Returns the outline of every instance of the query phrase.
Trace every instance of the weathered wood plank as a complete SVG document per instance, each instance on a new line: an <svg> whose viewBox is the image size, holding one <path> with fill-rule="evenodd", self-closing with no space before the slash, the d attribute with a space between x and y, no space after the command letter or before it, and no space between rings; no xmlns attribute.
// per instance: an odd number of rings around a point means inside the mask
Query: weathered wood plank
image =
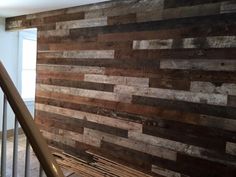
<svg viewBox="0 0 236 177"><path fill-rule="evenodd" d="M93 58L97 58L114 59L114 54L115 54L114 50L77 50L79 51L75 50L77 51L73 51L55 52L48 52L38 51L38 57L53 58L84 58L88 59Z"/></svg>
<svg viewBox="0 0 236 177"><path fill-rule="evenodd" d="M177 172L176 172L169 170L161 168L155 165L152 165L152 172L157 173L155 174L161 175L167 177L182 177L183 175Z"/></svg>
<svg viewBox="0 0 236 177"><path fill-rule="evenodd" d="M107 17L103 17L101 18L86 19L82 20L77 20L62 22L56 22L56 27L57 31L59 29L69 29L80 28L84 28L100 26L104 26L108 25L107 22Z"/></svg>
<svg viewBox="0 0 236 177"><path fill-rule="evenodd" d="M117 136L124 137L128 137L128 131L123 129L112 126L102 124L94 122L88 121L85 117L77 119L77 118L65 116L60 114L55 113L46 111L43 109L36 111L36 118L40 121L36 121L42 124L42 122L43 120L45 125L49 124L54 121L55 122L61 121L62 125L63 119L65 122L69 122L71 124L75 124L71 126L72 128L69 127L67 128L60 127L56 125L48 128L47 126L43 127L44 130L50 131L51 128L55 128L55 127L60 129L65 130L71 131L83 134L84 127L100 131ZM73 130L73 126L75 127L76 125L79 129L81 126L81 131L75 131ZM45 116L45 120L44 118Z"/></svg>
<svg viewBox="0 0 236 177"><path fill-rule="evenodd" d="M114 101L119 101L127 103L130 103L131 101L131 95L125 94L120 94L108 92L92 90L88 90L76 88L67 87L61 86L57 86L42 84L37 84L37 90L52 92L55 92L63 94L71 94L77 96L82 96L91 98L95 98L100 99Z"/></svg>
<svg viewBox="0 0 236 177"><path fill-rule="evenodd" d="M84 79L84 74L68 72L48 71L38 70L37 73L37 79L49 79L47 78L54 79L62 79L76 81L83 81Z"/></svg>
<svg viewBox="0 0 236 177"><path fill-rule="evenodd" d="M181 48L235 48L236 46L236 36L217 36L217 37L197 38L186 38L179 41L175 41L175 42L179 44L180 45L174 45L174 41L175 40L171 39L161 40L160 39L152 40L146 40L136 41L138 40L133 41L133 49L140 49L138 50L147 49L162 49Z"/></svg>
<svg viewBox="0 0 236 177"><path fill-rule="evenodd" d="M177 110L185 112L189 112L193 113L202 114L232 119L236 119L236 112L235 108L228 106L220 106L204 104L195 103L191 103L186 101L182 101L165 99L155 98L140 96L133 96L132 99L132 103L137 104L146 105L156 107L161 107L172 110ZM228 104L229 106L230 98L230 97L228 97Z"/></svg>
<svg viewBox="0 0 236 177"><path fill-rule="evenodd" d="M233 1L225 1L227 2L222 2L221 5L220 12L223 13L232 13L236 12L236 3Z"/></svg>
<svg viewBox="0 0 236 177"><path fill-rule="evenodd" d="M77 50L104 50L125 49L132 48L132 42L118 42L120 43L114 42L76 42L64 42L63 44L61 43L54 43L44 44L46 43L40 44L38 46L38 51L48 51L52 50L52 51Z"/></svg>
<svg viewBox="0 0 236 177"><path fill-rule="evenodd" d="M44 134L49 144L66 152L80 157L87 163L94 165L95 159L101 159L96 167L100 169L98 174L93 167L89 173L84 166L80 166L82 170L81 175L88 176L97 176L110 175L109 170L114 170L121 176L126 176L124 172L127 166L137 169L151 176L182 176L201 177L206 176L223 177L234 177L236 164L235 148L236 138L236 86L236 59L236 42L235 1L222 0L127 0L123 1L112 1L15 17L7 18L5 28L9 30L38 27L38 40L36 106L36 121ZM113 168L115 162L109 163L94 154L106 157L124 165L118 169ZM137 176L133 170L129 177ZM138 173L139 177L144 173ZM109 168L108 172L103 170Z"/></svg>
<svg viewBox="0 0 236 177"><path fill-rule="evenodd" d="M120 93L140 96L144 96L158 98L165 99L178 100L190 102L200 103L204 103L209 104L226 106L227 104L227 97L226 95L218 94L208 94L197 92L198 93L185 91L177 90L164 89L156 88L146 88L127 86L121 85L117 85L113 88L115 93Z"/></svg>
<svg viewBox="0 0 236 177"><path fill-rule="evenodd" d="M192 81L191 83L190 90L194 92L212 93L217 93L231 95L236 95L236 84L224 83L221 84L217 83L216 84L208 82Z"/></svg>
<svg viewBox="0 0 236 177"><path fill-rule="evenodd" d="M236 143L228 142L226 144L226 153L234 155L236 155Z"/></svg>
<svg viewBox="0 0 236 177"><path fill-rule="evenodd" d="M163 11L163 19L183 18L185 17L202 16L213 15L218 14L220 13L220 9L221 3L217 2L219 3L214 3L204 4L202 3L198 5L196 4L197 5L188 6L184 7L168 8ZM187 2L184 4L188 4Z"/></svg>
<svg viewBox="0 0 236 177"><path fill-rule="evenodd" d="M236 96L233 96L229 95L228 98L228 106L236 107Z"/></svg>
<svg viewBox="0 0 236 177"><path fill-rule="evenodd" d="M173 0L165 0L164 3L164 7L167 8L173 8L178 7L191 6L201 4L213 3L218 2L225 1L223 0L200 0L196 1L192 0L185 1L187 0L177 0L179 1Z"/></svg>
<svg viewBox="0 0 236 177"><path fill-rule="evenodd" d="M98 35L98 40L101 41L124 41L141 40L162 39L171 39L192 38L196 37L195 38L199 37L199 33L202 38L204 37L211 36L219 36L223 34L226 34L230 36L234 36L235 34L235 26L231 24L219 24L215 23L213 24L199 24L198 26L186 27L181 27L172 29L168 29L152 31L129 32L125 32L121 33L117 32L117 33L106 34L102 34Z"/></svg>
<svg viewBox="0 0 236 177"><path fill-rule="evenodd" d="M91 82L77 81L69 80L63 79L65 80L59 79L52 79L51 77L48 79L38 79L37 78L36 83L41 84L54 85L59 86L63 86L77 88L92 90L97 90L109 92L113 92L114 87L115 86L111 84L107 84Z"/></svg>
<svg viewBox="0 0 236 177"><path fill-rule="evenodd" d="M97 67L81 66L65 65L62 66L58 65L51 65L41 64L37 64L37 72L65 72L65 73L67 72L80 74L83 73L100 74L104 74L105 70L105 68L103 67Z"/></svg>
<svg viewBox="0 0 236 177"><path fill-rule="evenodd" d="M163 8L163 0L149 0L148 2L146 1L139 1L141 2L134 1L128 1L124 2L121 5L117 4L111 8L106 8L95 10L89 11L85 13L85 18L87 19L91 18L95 18L107 16L109 17L112 16L117 16L121 14L125 14L136 13L142 11L144 7L146 11L157 10L159 10Z"/></svg>
<svg viewBox="0 0 236 177"><path fill-rule="evenodd" d="M114 144L120 145L124 147L132 149L149 154L166 159L172 160L175 161L176 159L176 153L173 151L166 149L161 148L157 146L155 146L145 143L138 141L133 140L124 138L116 137L97 131L85 128L84 133L84 134L90 136L98 138L96 139L101 139L106 142L108 142Z"/></svg>
<svg viewBox="0 0 236 177"><path fill-rule="evenodd" d="M225 149L226 139L234 141L235 135L231 132L214 128L195 125L188 124L179 122L166 120L163 119L148 121L147 120L143 126L143 133L149 135L162 138L180 142L183 143L200 147L217 152L224 153Z"/></svg>
<svg viewBox="0 0 236 177"><path fill-rule="evenodd" d="M210 176L220 177L222 176L233 177L235 173L235 168L231 166L227 166L222 163L209 161L204 159L201 159L189 156L182 154L178 154L177 157L177 163L179 164L177 168L179 169L179 171L187 175L195 177L200 177L205 175ZM198 173L195 172L197 171Z"/></svg>
<svg viewBox="0 0 236 177"><path fill-rule="evenodd" d="M149 83L149 79L147 78L130 77L114 76L99 75L91 74L85 74L84 79L84 81L90 82L105 83L113 84L124 85L139 86L144 87L148 87Z"/></svg>
<svg viewBox="0 0 236 177"><path fill-rule="evenodd" d="M188 155L194 156L201 157L202 152L204 152L204 149L196 146L192 146L187 144L182 143L170 140L157 137L152 136L139 133L135 132L129 132L128 134L128 138L139 141L144 142L148 144L153 144L151 145L162 147L183 153L190 154Z"/></svg>
<svg viewBox="0 0 236 177"><path fill-rule="evenodd" d="M195 60L190 60L192 61L186 60L161 60L160 63L160 68L163 69L183 69L187 70L191 69L192 70L199 70L216 71L236 71L236 61L234 60Z"/></svg>
<svg viewBox="0 0 236 177"><path fill-rule="evenodd" d="M135 13L131 14L133 13L126 15L116 16L108 17L108 25L115 25L122 24L131 23L135 23L136 21L136 15Z"/></svg>
<svg viewBox="0 0 236 177"><path fill-rule="evenodd" d="M158 78L150 78L149 85L149 87L160 88L172 89L177 90L186 90L186 91L190 90L190 81L186 80L188 79L183 80L173 79L168 79L162 78L164 79Z"/></svg>
<svg viewBox="0 0 236 177"><path fill-rule="evenodd" d="M125 120L121 120L123 119L117 117L115 118L104 116L93 114L85 112L68 109L55 106L46 105L38 103L37 102L36 107L37 110L46 111L50 113L55 113L60 115L69 117L81 120L83 120L85 117L87 121L93 122L98 124L105 125L117 128L119 128L130 131L138 132L142 132L142 124L137 123Z"/></svg>

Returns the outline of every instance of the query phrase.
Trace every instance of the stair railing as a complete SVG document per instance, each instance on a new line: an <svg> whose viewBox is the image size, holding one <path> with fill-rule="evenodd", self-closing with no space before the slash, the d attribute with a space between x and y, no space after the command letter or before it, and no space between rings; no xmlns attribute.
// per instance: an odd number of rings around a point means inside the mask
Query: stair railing
<svg viewBox="0 0 236 177"><path fill-rule="evenodd" d="M0 86L3 92L4 96L3 112L2 135L2 140L1 163L1 177L6 177L6 153L7 131L7 103L9 102L10 105L15 114L14 139L13 162L13 169L12 176L15 177L17 176L17 147L18 139L15 137L18 136L18 121L21 126L27 138L26 152L25 173L25 177L29 177L28 167L29 165L29 142L31 146L41 165L40 168L40 175L42 175L42 169L48 177L64 177L64 176L60 168L56 162L52 154L49 149L47 144L40 132L24 102L20 95L1 61L0 62Z"/></svg>

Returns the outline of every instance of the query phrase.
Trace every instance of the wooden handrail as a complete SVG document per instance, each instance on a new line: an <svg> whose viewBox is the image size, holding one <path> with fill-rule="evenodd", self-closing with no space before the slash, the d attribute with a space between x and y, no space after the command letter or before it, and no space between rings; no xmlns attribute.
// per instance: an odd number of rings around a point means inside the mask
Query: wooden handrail
<svg viewBox="0 0 236 177"><path fill-rule="evenodd" d="M57 164L46 143L46 142L41 134L25 104L6 70L1 61L0 62L0 85L3 91L7 98L9 103L17 118L22 128L32 147L43 168L43 169L48 177L64 177L64 176L60 168Z"/></svg>

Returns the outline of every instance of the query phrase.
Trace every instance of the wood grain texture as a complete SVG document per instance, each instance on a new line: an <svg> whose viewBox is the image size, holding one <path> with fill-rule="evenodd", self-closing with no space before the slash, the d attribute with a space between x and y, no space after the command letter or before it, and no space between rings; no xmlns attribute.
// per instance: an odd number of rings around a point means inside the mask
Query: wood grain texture
<svg viewBox="0 0 236 177"><path fill-rule="evenodd" d="M119 0L52 11L7 18L6 23L6 30L14 30L34 27L38 27L37 79L36 92L36 121L49 144L58 148L72 155L81 157L86 163L93 162L98 156L102 156L138 170L151 176L178 177L234 177L236 173L236 73L236 14L235 1L219 0Z"/></svg>

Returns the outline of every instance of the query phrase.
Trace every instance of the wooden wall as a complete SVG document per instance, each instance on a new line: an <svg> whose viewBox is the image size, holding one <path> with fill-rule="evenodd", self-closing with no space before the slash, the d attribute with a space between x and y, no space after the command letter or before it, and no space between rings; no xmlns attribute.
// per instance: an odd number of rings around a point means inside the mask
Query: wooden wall
<svg viewBox="0 0 236 177"><path fill-rule="evenodd" d="M210 0L128 0L124 1L115 1L10 18L6 20L6 30L13 30L34 27L38 28L37 82L36 105L36 120L49 144L91 162L95 160L92 154L98 154L106 157L149 174L171 177L189 176L194 177L231 177L236 176L236 8L236 1Z"/></svg>

